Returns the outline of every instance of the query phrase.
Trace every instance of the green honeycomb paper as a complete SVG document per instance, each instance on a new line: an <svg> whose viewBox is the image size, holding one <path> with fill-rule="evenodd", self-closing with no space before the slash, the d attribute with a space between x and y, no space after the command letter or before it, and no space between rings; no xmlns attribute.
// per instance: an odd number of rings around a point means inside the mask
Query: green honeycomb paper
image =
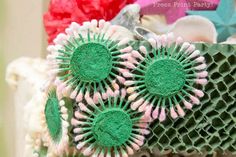
<svg viewBox="0 0 236 157"><path fill-rule="evenodd" d="M208 65L207 70L209 73L208 80L209 80L208 84L204 87L205 95L201 100L201 104L193 107L192 111L186 111L186 116L183 118L179 118L175 120L171 119L168 114L167 120L161 123L158 120L153 122L150 126L151 133L148 137L145 145L147 152L152 152L152 153L158 150L159 155L167 152L176 154L180 153L189 154L195 153L196 154L213 154L217 152L224 154L227 152L236 155L236 100L235 102L236 94L236 84L235 80L236 76L236 46L228 45L221 45L217 44L213 45L207 44L196 44L196 46L204 56ZM150 156L150 154L146 155L145 150L141 156Z"/></svg>

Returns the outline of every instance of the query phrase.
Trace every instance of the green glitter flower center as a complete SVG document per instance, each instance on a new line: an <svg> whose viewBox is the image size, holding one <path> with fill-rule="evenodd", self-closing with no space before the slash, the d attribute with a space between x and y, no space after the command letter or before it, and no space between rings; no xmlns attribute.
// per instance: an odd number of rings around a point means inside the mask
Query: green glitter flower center
<svg viewBox="0 0 236 157"><path fill-rule="evenodd" d="M71 59L71 70L73 75L77 77L81 80L87 82L97 82L107 78L107 77L111 71L112 67L112 58L111 54L107 48L107 47L103 45L98 43L90 42L91 43L87 43L83 44L76 49Z"/></svg>
<svg viewBox="0 0 236 157"><path fill-rule="evenodd" d="M44 113L45 113L45 116L48 129L49 133L51 137L54 142L59 142L61 138L62 132L62 123L61 118L59 105L59 101L57 97L56 92L55 90L54 90L50 92L47 100Z"/></svg>
<svg viewBox="0 0 236 157"><path fill-rule="evenodd" d="M95 138L99 145L106 147L120 146L126 142L127 142L131 135L132 129L132 121L130 117L127 113L120 109L109 109L99 114L95 119L93 123L93 134Z"/></svg>
<svg viewBox="0 0 236 157"><path fill-rule="evenodd" d="M164 97L170 96L180 91L183 87L185 83L186 78L184 69L182 65L177 61L172 59L168 59L164 58L166 59L160 59L155 61L150 65L148 67L145 76L145 84L148 90L151 94L154 94L159 96Z"/></svg>

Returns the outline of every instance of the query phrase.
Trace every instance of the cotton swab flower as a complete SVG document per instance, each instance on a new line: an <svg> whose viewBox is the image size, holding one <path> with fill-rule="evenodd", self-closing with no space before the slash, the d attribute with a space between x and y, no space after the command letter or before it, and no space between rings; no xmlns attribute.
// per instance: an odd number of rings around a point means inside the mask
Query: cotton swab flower
<svg viewBox="0 0 236 157"><path fill-rule="evenodd" d="M117 97L108 98L108 101L103 102L101 99L99 100L100 106L99 108L97 105L91 106L87 106L82 103L78 103L79 109L74 113L74 117L71 122L73 126L74 140L76 144L76 148L80 151L86 156L100 157L107 156L113 156L128 157L128 155L131 155L141 147L144 143L145 135L149 133L147 129L147 122L144 117L142 113L135 111L129 110L130 102L126 100L122 95Z"/></svg>
<svg viewBox="0 0 236 157"><path fill-rule="evenodd" d="M69 142L68 129L69 125L68 120L68 112L66 107L65 106L65 102L63 99L59 99L56 92L56 89L52 88L53 89L49 89L49 92L47 100L46 98L45 106L44 110L42 114L42 124L44 127L44 134L46 138L45 139L44 144L52 151L54 151L52 153L59 155L62 153L66 152L68 147Z"/></svg>
<svg viewBox="0 0 236 157"><path fill-rule="evenodd" d="M176 42L172 33L166 35L158 36L154 39L150 39L148 40L152 48L150 50L141 45L138 51L133 50L131 53L133 58L129 60L130 64L132 59L133 67L128 67L122 75L127 78L124 84L128 87L126 92L130 93L129 100L133 101L131 105L131 109L141 111L145 110L150 106L152 106L152 118L156 119L157 118L163 122L166 118L166 110L169 109L171 117L174 119L178 117L183 117L185 113L183 108L183 104L188 110L192 108L193 104L200 104L199 98L204 96L204 92L196 87L197 84L204 85L207 83L207 74L205 60L199 50L195 50L195 46L187 42L181 43L182 39L177 37Z"/></svg>
<svg viewBox="0 0 236 157"><path fill-rule="evenodd" d="M130 56L129 52L133 50L131 46L126 46L130 39L127 38L117 41L115 36L120 33L116 31L116 27L111 25L110 23L103 20L98 21L93 19L91 22L86 22L81 26L76 23L72 23L68 29L66 29L66 34L59 34L54 41L54 45L50 45L47 50L51 53L47 57L52 66L52 70L49 72L55 77L55 81L59 93L63 96L69 96L79 102L85 99L88 104L98 103L98 99L102 98L106 100L108 96L113 96L119 89L117 82L124 82L124 78L120 76L121 68L127 65L124 61Z"/></svg>

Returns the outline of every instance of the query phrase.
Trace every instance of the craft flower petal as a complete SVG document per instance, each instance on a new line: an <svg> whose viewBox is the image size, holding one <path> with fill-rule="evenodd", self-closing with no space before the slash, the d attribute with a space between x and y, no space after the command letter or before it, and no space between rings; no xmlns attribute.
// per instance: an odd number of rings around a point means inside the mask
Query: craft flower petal
<svg viewBox="0 0 236 157"><path fill-rule="evenodd" d="M236 34L230 37L224 42L221 44L234 44L235 46L236 42Z"/></svg>
<svg viewBox="0 0 236 157"><path fill-rule="evenodd" d="M143 16L142 19L142 26L146 28L159 35L164 34L168 32L173 32L175 36L180 36L182 37L184 41L191 42L199 42L216 43L217 41L217 32L215 27L213 23L209 20L208 19L201 16L194 15L190 16L186 16L178 19L174 24L168 25L166 23L161 16L153 15L154 16L148 15L150 16Z"/></svg>
<svg viewBox="0 0 236 157"><path fill-rule="evenodd" d="M216 29L211 21L206 18L199 16L187 16L179 19L174 23L172 28L169 30L174 33L175 36L180 36L182 37L184 41L193 42L199 42L216 43L217 41L217 34Z"/></svg>

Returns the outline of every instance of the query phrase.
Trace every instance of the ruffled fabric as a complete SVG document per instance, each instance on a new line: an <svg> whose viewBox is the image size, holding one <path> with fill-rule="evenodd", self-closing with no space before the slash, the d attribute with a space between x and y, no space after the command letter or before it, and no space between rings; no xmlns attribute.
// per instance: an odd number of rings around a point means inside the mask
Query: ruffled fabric
<svg viewBox="0 0 236 157"><path fill-rule="evenodd" d="M37 58L38 59L34 59L26 57L22 57L16 60L15 60L8 65L6 72L6 80L9 85L14 89L14 95L17 95L13 98L14 102L15 111L17 111L13 117L15 117L16 129L14 134L18 137L15 139L17 144L16 147L16 154L20 154L25 157L32 157L35 152L39 151L41 145L44 138L43 126L39 123L41 120L41 112L43 109L43 104L48 94L42 91L42 87L44 87L48 77L47 73L48 69L48 64L47 66L46 60Z"/></svg>
<svg viewBox="0 0 236 157"><path fill-rule="evenodd" d="M89 21L93 19L103 19L107 21L111 20L112 18L116 16L119 12L125 5L130 4L134 2L134 0L99 0L95 1L85 0L51 0L49 6L48 11L45 13L43 18L44 24L45 29L48 36L48 43L50 44L55 37L60 33L64 32L65 28L67 28L71 23L72 22L77 22L77 23L81 24L85 21Z"/></svg>

